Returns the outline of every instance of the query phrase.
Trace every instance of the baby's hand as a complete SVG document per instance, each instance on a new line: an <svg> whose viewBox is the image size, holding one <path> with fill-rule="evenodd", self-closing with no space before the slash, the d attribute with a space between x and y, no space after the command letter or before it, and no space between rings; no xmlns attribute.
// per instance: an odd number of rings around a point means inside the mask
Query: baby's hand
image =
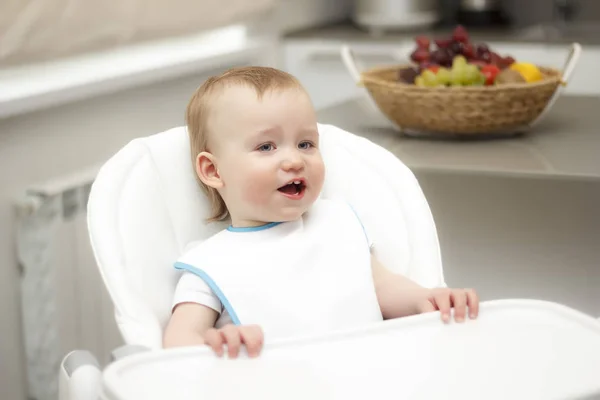
<svg viewBox="0 0 600 400"><path fill-rule="evenodd" d="M204 338L205 344L211 347L219 357L223 356L223 346L228 345L228 358L237 358L241 345L245 346L250 357L257 357L262 349L264 336L261 328L255 325L240 326L232 325L227 325L220 329L210 329L205 333Z"/></svg>
<svg viewBox="0 0 600 400"><path fill-rule="evenodd" d="M450 322L450 308L454 307L454 319L458 322L463 322L466 316L467 306L471 320L477 318L479 310L479 301L478 296L474 289L460 289L436 288L428 290L427 298L418 305L418 313L434 312L439 310L443 321Z"/></svg>

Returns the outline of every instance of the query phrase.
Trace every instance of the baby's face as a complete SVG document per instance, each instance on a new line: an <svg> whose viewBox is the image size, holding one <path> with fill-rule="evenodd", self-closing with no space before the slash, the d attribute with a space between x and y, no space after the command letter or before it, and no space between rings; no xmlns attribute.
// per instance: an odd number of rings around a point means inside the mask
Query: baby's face
<svg viewBox="0 0 600 400"><path fill-rule="evenodd" d="M291 221L299 218L319 196L324 180L324 164L318 147L319 141L315 111L307 94L299 89L269 91L259 100L253 89L241 86L227 88L224 94L218 97L211 119L211 144L223 185L221 192L230 212L234 226L255 226L268 222Z"/></svg>

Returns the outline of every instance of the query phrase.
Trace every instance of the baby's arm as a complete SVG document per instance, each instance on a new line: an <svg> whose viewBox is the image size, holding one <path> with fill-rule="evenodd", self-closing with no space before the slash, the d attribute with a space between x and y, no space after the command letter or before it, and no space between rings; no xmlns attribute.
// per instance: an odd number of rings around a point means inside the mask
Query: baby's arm
<svg viewBox="0 0 600 400"><path fill-rule="evenodd" d="M163 347L167 348L172 347L207 345L219 356L223 356L223 346L227 345L229 358L236 358L242 345L245 346L250 357L258 356L262 348L264 339L262 330L256 325L237 326L230 324L218 329L213 328L218 316L216 311L208 307L195 303L182 303L176 307L166 328L163 340Z"/></svg>
<svg viewBox="0 0 600 400"><path fill-rule="evenodd" d="M384 318L389 319L402 317L418 313L416 304L426 296L426 289L402 275L393 273L382 265L375 256L371 255L371 266L377 298Z"/></svg>
<svg viewBox="0 0 600 400"><path fill-rule="evenodd" d="M200 304L188 302L190 303L182 303L177 305L174 310L165 331L163 338L163 345L165 348L169 347L192 346L205 344L204 336L207 331L214 327L218 314L215 310Z"/></svg>
<svg viewBox="0 0 600 400"><path fill-rule="evenodd" d="M476 318L478 314L479 304L478 296L473 289L425 288L400 274L393 273L386 268L372 255L371 264L373 277L377 298L384 318L389 319L429 312L440 311L442 319L447 323L450 319L450 309L454 308L454 317L457 322L463 322L468 306L470 318Z"/></svg>

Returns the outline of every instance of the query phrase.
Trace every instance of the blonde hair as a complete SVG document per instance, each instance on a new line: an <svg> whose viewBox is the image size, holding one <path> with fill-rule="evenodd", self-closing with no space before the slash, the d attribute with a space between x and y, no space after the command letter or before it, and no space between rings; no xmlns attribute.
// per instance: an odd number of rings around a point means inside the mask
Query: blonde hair
<svg viewBox="0 0 600 400"><path fill-rule="evenodd" d="M297 88L302 88L300 82L293 76L283 71L268 67L252 66L248 67L239 67L230 69L219 75L208 78L195 92L189 102L186 111L186 124L190 142L192 162L195 170L197 154L208 150L208 120L210 113L210 101L218 89L222 89L230 85L243 85L256 90L259 101L267 91ZM229 216L229 212L224 201L217 190L206 185L198 178L199 183L207 195L211 204L212 212L207 222L226 220Z"/></svg>

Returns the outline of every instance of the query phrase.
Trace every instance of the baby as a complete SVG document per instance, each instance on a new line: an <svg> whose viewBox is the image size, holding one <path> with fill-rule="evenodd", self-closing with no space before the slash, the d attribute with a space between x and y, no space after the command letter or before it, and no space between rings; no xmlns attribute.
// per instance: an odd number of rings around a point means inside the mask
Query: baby
<svg viewBox="0 0 600 400"><path fill-rule="evenodd" d="M187 123L194 167L200 183L212 204L211 221L228 220L229 227L187 250L174 265L183 272L175 291L172 314L164 335L164 347L208 345L221 357L227 344L228 357L237 358L242 345L251 357L260 354L265 334L270 339L313 334L362 326L378 321L440 310L443 322L450 322L452 307L457 323L478 316L479 301L476 292L470 289L424 288L404 276L390 272L377 259L368 235L351 206L343 202L320 199L326 170L320 151L316 115L308 94L294 77L280 70L264 67L244 67L232 69L209 79L195 92L187 107Z"/></svg>

